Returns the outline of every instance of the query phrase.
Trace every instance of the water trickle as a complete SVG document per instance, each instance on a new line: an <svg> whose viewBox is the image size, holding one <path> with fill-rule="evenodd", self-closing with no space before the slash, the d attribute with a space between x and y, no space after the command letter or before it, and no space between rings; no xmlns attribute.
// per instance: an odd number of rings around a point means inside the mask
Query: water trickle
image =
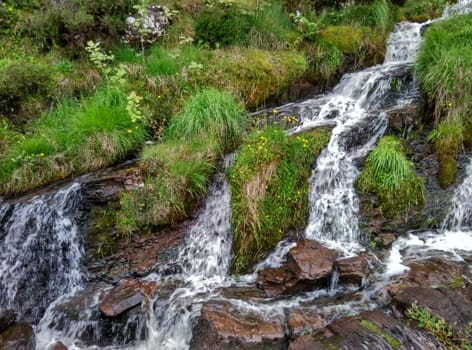
<svg viewBox="0 0 472 350"><path fill-rule="evenodd" d="M0 304L4 308L12 308L18 311L21 317L25 317L32 322L36 322L50 303L61 295L74 291L81 287L83 280L80 264L83 253L83 249L78 227L75 219L78 214L81 201L81 187L77 182L54 193L35 197L25 202L3 203L0 207Z"/></svg>

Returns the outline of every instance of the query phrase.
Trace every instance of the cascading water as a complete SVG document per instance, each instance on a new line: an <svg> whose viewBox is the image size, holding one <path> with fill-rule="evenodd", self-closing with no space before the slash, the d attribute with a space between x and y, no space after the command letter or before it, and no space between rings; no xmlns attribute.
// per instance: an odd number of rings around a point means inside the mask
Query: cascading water
<svg viewBox="0 0 472 350"><path fill-rule="evenodd" d="M81 187L77 182L54 193L35 197L24 202L4 203L0 206L0 304L4 308L14 308L22 317L34 322L38 320L48 305L59 296L77 290L82 284L83 278L80 266L83 250L76 219L81 201Z"/></svg>
<svg viewBox="0 0 472 350"><path fill-rule="evenodd" d="M192 335L192 323L199 314L201 304L212 296L212 291L224 285L230 265L232 241L231 230L231 210L230 206L231 198L229 186L223 173L217 175L209 189L209 193L202 211L188 233L176 263L183 269L180 275L173 277L184 285L175 290L167 301L157 300L148 327L149 334L148 341L140 347L146 349L185 349L189 347Z"/></svg>
<svg viewBox="0 0 472 350"><path fill-rule="evenodd" d="M387 53L384 64L372 67L360 72L345 75L331 93L305 102L297 108L296 112L301 118L301 124L289 132L294 133L310 128L323 125L334 125L329 145L318 158L314 174L310 180L311 187L310 196L310 212L309 223L305 233L306 238L319 240L325 244L348 252L358 250L359 231L358 224L359 204L354 185L359 173L357 161L364 158L387 127L387 117L379 108L386 107L385 98L391 87L393 79L399 79L409 74L417 53L421 39L421 29L424 24L408 23L398 23L388 41ZM408 103L418 93L418 89L413 88L394 100L393 105L397 107ZM279 110L284 111L283 106Z"/></svg>

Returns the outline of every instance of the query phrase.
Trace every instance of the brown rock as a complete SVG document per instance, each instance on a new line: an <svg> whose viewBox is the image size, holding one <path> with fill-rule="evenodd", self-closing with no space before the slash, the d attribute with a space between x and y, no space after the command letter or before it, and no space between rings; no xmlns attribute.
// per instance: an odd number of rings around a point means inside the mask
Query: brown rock
<svg viewBox="0 0 472 350"><path fill-rule="evenodd" d="M381 233L383 234L379 234L375 239L376 242L380 243L383 247L387 247L391 246L394 241L396 240L396 236L394 234L390 233Z"/></svg>
<svg viewBox="0 0 472 350"><path fill-rule="evenodd" d="M458 330L465 330L472 321L472 302L456 291L444 288L410 287L404 289L398 294L394 296L393 303L402 310L405 311L414 303L428 308L432 314L443 318L454 328Z"/></svg>
<svg viewBox="0 0 472 350"><path fill-rule="evenodd" d="M261 350L266 349L284 349L286 340L282 318L275 318L267 319L262 315L238 311L231 303L223 301L211 301L203 305L200 318L194 329L191 348L196 350L205 349L223 349L227 350L236 349Z"/></svg>
<svg viewBox="0 0 472 350"><path fill-rule="evenodd" d="M357 256L338 260L334 263L337 269L339 274L339 283L350 283L359 285L363 285L364 278L366 277L369 269L369 261L366 255L361 254Z"/></svg>
<svg viewBox="0 0 472 350"><path fill-rule="evenodd" d="M0 333L0 349L5 350L35 350L35 336L32 328L29 324L25 323L15 323L7 328L7 329Z"/></svg>
<svg viewBox="0 0 472 350"><path fill-rule="evenodd" d="M334 263L337 253L333 250L327 248L315 241L309 240L302 240L293 248L289 251L286 264L278 268L270 268L258 271L257 284L259 288L263 289L267 295L272 296L297 292L311 289L317 285L327 284L333 269Z"/></svg>
<svg viewBox="0 0 472 350"><path fill-rule="evenodd" d="M399 349L413 349L417 350L432 349L441 349L440 345L432 338L427 334L423 333L404 324L380 311L375 311L371 312L366 312L354 317L346 317L336 320L325 328L315 331L314 334L306 335L300 337L290 344L289 350L360 349L390 350L394 348Z"/></svg>
<svg viewBox="0 0 472 350"><path fill-rule="evenodd" d="M0 332L4 331L6 329L12 324L14 323L16 319L16 315L14 311L12 310L6 310L2 312L0 312Z"/></svg>
<svg viewBox="0 0 472 350"><path fill-rule="evenodd" d="M68 347L65 345L60 341L59 341L52 345L53 346L49 349L54 350L68 350Z"/></svg>
<svg viewBox="0 0 472 350"><path fill-rule="evenodd" d="M105 292L100 303L99 308L102 313L107 316L112 317L119 315L125 311L134 307L141 304L143 300L143 295L139 289L135 286L130 284L123 284L116 287L109 291Z"/></svg>
<svg viewBox="0 0 472 350"><path fill-rule="evenodd" d="M410 106L399 107L390 109L386 111L388 118L388 124L390 128L395 129L400 131L405 128L414 126L417 122L418 118L420 114L420 105L408 105Z"/></svg>
<svg viewBox="0 0 472 350"><path fill-rule="evenodd" d="M295 338L305 333L311 333L316 330L324 327L330 323L334 318L336 316L334 311L325 312L321 312L316 309L302 309L299 308L295 309L290 309L288 313L288 320L287 320L289 329L290 337Z"/></svg>

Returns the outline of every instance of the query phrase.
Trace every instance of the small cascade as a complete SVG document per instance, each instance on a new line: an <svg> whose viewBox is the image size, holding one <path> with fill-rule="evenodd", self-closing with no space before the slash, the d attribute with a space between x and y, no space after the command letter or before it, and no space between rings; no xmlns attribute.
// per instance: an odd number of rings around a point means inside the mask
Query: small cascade
<svg viewBox="0 0 472 350"><path fill-rule="evenodd" d="M81 201L81 187L77 182L56 192L35 197L25 202L3 203L0 207L0 304L4 308L11 308L17 310L21 316L33 322L37 322L51 302L62 295L77 290L82 286L83 278L80 266L80 262L83 255L83 248L76 219Z"/></svg>
<svg viewBox="0 0 472 350"><path fill-rule="evenodd" d="M471 202L472 194L472 160L467 168L467 175L463 182L456 190L452 199L451 209L443 224L443 230L455 231L459 231L472 228L472 200Z"/></svg>
<svg viewBox="0 0 472 350"><path fill-rule="evenodd" d="M181 274L173 277L184 285L177 288L167 300L156 300L149 324L148 330L149 334L147 342L140 347L144 349L185 349L189 347L192 335L192 323L200 313L201 304L212 296L214 290L228 283L227 274L230 266L232 241L231 230L231 198L229 185L223 173L217 175L209 189L209 193L203 209L197 219L196 223L191 227L176 262L183 268ZM229 160L224 163L229 165Z"/></svg>
<svg viewBox="0 0 472 350"><path fill-rule="evenodd" d="M301 118L301 123L289 133L294 133L318 126L327 125L334 125L329 145L318 158L314 173L310 180L311 187L310 196L310 212L309 223L304 236L310 239L316 239L328 245L342 250L346 253L360 250L358 220L359 204L354 185L359 173L358 162L363 159L372 148L377 140L385 131L387 124L386 114L382 112L382 108L406 105L418 97L418 87L411 87L387 104L385 100L394 79L402 79L409 74L419 48L423 24L405 22L396 25L388 41L386 58L383 65L378 65L356 73L346 74L331 93L304 102L296 109Z"/></svg>

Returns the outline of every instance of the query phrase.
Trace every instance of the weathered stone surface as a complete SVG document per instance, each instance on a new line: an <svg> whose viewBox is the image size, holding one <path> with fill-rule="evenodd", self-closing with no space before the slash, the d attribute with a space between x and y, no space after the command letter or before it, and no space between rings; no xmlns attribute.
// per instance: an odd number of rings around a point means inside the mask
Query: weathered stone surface
<svg viewBox="0 0 472 350"><path fill-rule="evenodd" d="M432 314L443 318L454 328L458 330L464 330L472 320L472 302L457 292L446 288L409 287L404 289L393 298L393 303L404 311L406 310L414 303L428 308Z"/></svg>
<svg viewBox="0 0 472 350"><path fill-rule="evenodd" d="M110 290L105 292L102 296L101 301L99 307L100 311L105 315L109 317L113 317L118 315L129 309L141 304L144 299L141 291L134 286L130 284L122 284Z"/></svg>
<svg viewBox="0 0 472 350"><path fill-rule="evenodd" d="M126 19L127 28L126 31L126 40L130 42L141 42L141 39L148 41L152 41L162 36L167 32L167 28L170 22L168 17L166 14L166 9L164 6L154 5L150 5L146 7L146 12L137 14Z"/></svg>
<svg viewBox="0 0 472 350"><path fill-rule="evenodd" d="M339 283L347 283L361 285L366 277L369 270L369 261L367 256L363 254L353 257L336 260L335 265L338 271L339 275Z"/></svg>
<svg viewBox="0 0 472 350"><path fill-rule="evenodd" d="M307 309L295 308L289 310L288 313L287 320L290 338L295 338L303 334L310 333L310 335L314 331L322 328L329 324L333 320L336 315L334 310L321 312L316 309Z"/></svg>
<svg viewBox="0 0 472 350"><path fill-rule="evenodd" d="M401 131L406 128L413 127L418 123L421 109L418 103L412 105L404 106L390 109L386 111L388 119L388 124L390 128Z"/></svg>
<svg viewBox="0 0 472 350"><path fill-rule="evenodd" d="M35 337L34 332L32 328L29 324L25 323L16 323L9 326L7 329L0 333L0 349L5 350L35 350Z"/></svg>
<svg viewBox="0 0 472 350"><path fill-rule="evenodd" d="M12 310L6 310L1 312L0 313L0 332L4 331L6 329L12 324L14 323L16 319L16 315L14 311Z"/></svg>
<svg viewBox="0 0 472 350"><path fill-rule="evenodd" d="M413 329L380 311L375 311L371 312L366 312L354 317L346 317L336 320L325 328L316 331L312 334L299 337L289 345L289 350L340 349L364 349L391 350L392 348L401 349L413 349L417 350L432 349L440 349L441 347L437 342L428 335L418 330Z"/></svg>
<svg viewBox="0 0 472 350"><path fill-rule="evenodd" d="M391 233L382 233L375 237L375 242L379 243L380 244L384 247L390 247L392 244L396 239L395 235Z"/></svg>
<svg viewBox="0 0 472 350"><path fill-rule="evenodd" d="M323 246L316 241L308 240L302 240L293 248L289 252L287 258L287 263L278 268L271 268L260 270L258 274L257 283L258 287L264 290L268 296L273 296L297 292L311 289L317 285L327 284L334 267L334 263L337 253L334 251Z"/></svg>
<svg viewBox="0 0 472 350"><path fill-rule="evenodd" d="M231 303L223 301L211 301L203 305L200 318L193 331L193 336L191 344L191 348L195 350L206 349L216 350L223 349L227 350L236 349L263 350L264 349L284 349L286 341L283 320L279 318L272 318L268 320L262 315L238 311Z"/></svg>

